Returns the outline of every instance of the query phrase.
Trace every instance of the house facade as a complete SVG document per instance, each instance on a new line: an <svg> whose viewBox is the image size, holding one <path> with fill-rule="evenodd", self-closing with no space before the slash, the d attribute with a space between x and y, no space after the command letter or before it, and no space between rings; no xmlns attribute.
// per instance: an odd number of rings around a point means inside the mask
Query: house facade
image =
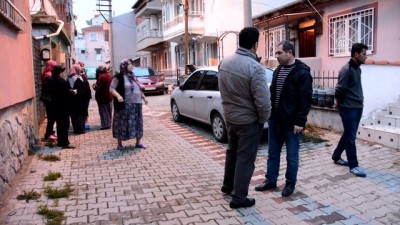
<svg viewBox="0 0 400 225"><path fill-rule="evenodd" d="M243 28L244 20L239 18L243 18L243 0L221 0L217 1L209 0L190 0L186 1L178 0L166 0L158 1L138 0L133 7L137 20L137 34L138 38L137 43L141 65L150 66L168 76L173 78L177 75L181 75L185 74L185 63L200 67L216 65L225 57L233 53L236 49L238 45L238 32ZM187 13L187 33L185 27L185 10ZM229 6L229 13L222 13L228 4ZM189 53L185 60L185 51ZM187 47L186 44L186 34L188 39Z"/></svg>
<svg viewBox="0 0 400 225"><path fill-rule="evenodd" d="M16 174L21 168L28 155L28 150L34 150L37 142L39 125L44 119L44 111L42 103L38 100L41 90L40 77L46 60L52 59L67 67L72 60L70 52L70 38L74 32L71 10L72 0L58 1L47 1L3 0L0 4L0 41L2 49L0 53L0 64L3 74L7 74L7 79L0 84L0 192L1 196L8 187Z"/></svg>
<svg viewBox="0 0 400 225"><path fill-rule="evenodd" d="M311 0L307 2L301 1L295 1L287 5L253 18L253 23L262 33L257 54L263 57L262 63L268 67L275 68L278 64L275 55L275 47L281 40L291 40L295 45L297 57L311 67L311 72L314 79L314 88L323 93L332 92L336 84L339 70L350 58L351 44L361 42L368 46L366 65L361 65L362 73L362 81L364 93L364 103L363 120L368 119L374 120L381 111L386 109L390 103L398 102L400 91L398 87L400 83L400 42L399 38L400 34L400 2L395 0L387 0L383 1L373 0ZM309 121L320 127L342 131L341 121L335 109L324 107L314 107L309 116ZM397 124L400 129L400 122L393 120L390 124ZM377 119L376 123L381 123L381 119ZM398 131L395 131L398 140Z"/></svg>

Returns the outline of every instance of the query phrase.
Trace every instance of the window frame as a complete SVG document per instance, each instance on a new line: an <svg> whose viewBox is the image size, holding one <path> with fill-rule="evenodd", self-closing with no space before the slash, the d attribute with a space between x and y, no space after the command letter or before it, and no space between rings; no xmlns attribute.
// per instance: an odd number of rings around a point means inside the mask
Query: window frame
<svg viewBox="0 0 400 225"><path fill-rule="evenodd" d="M329 25L328 52L329 56L336 57L347 57L351 55L351 47L353 43L360 42L366 44L368 47L367 54L369 55L373 53L376 48L376 41L377 33L376 35L377 13L377 4L372 4L361 7L355 9L337 13L328 17ZM339 32L344 32L343 36L347 37L352 36L356 38L351 37L343 40L338 37ZM337 26L341 23L340 25L345 26L338 32L337 30L341 28ZM337 42L343 46L340 47L335 47L338 45ZM368 32L365 32L366 28ZM362 33L364 31L364 36Z"/></svg>
<svg viewBox="0 0 400 225"><path fill-rule="evenodd" d="M266 56L265 57L269 59L276 59L275 55L276 47L280 42L286 40L286 29L285 25L280 25L267 29L265 32L265 37L266 35L265 42L265 52ZM276 35L279 33L280 40L276 40Z"/></svg>

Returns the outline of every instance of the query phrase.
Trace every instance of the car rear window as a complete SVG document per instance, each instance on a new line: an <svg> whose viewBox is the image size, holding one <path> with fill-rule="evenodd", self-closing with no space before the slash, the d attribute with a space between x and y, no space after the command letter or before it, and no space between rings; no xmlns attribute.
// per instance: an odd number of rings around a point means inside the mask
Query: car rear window
<svg viewBox="0 0 400 225"><path fill-rule="evenodd" d="M152 69L148 68L133 68L133 74L134 72L135 76L140 77L151 76L155 75L155 73Z"/></svg>

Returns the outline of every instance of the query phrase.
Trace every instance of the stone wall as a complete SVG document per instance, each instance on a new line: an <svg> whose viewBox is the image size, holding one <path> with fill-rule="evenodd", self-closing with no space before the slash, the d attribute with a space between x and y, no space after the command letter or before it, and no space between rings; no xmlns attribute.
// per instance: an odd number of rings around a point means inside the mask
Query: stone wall
<svg viewBox="0 0 400 225"><path fill-rule="evenodd" d="M11 106L0 110L0 196L3 194L16 174L21 168L28 155L28 150L33 148L35 145L35 137L33 121L33 107L32 100L28 100L28 101Z"/></svg>

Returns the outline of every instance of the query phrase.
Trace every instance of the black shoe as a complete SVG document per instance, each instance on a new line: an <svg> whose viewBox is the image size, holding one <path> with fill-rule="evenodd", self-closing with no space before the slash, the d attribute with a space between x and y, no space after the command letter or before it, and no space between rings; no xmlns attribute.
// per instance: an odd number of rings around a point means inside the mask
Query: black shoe
<svg viewBox="0 0 400 225"><path fill-rule="evenodd" d="M246 198L246 200L242 203L238 203L230 202L230 208L236 209L237 208L241 208L250 207L254 205L255 205L255 199L253 198Z"/></svg>
<svg viewBox="0 0 400 225"><path fill-rule="evenodd" d="M258 185L255 187L255 191L263 191L267 190L274 189L277 187L276 183L271 183L267 180L265 180L262 184Z"/></svg>
<svg viewBox="0 0 400 225"><path fill-rule="evenodd" d="M112 128L110 127L102 127L104 128L100 128L100 130L106 130Z"/></svg>
<svg viewBox="0 0 400 225"><path fill-rule="evenodd" d="M294 191L295 188L295 184L286 184L282 192L282 196L286 197L292 195Z"/></svg>
<svg viewBox="0 0 400 225"><path fill-rule="evenodd" d="M228 195L232 195L231 194L233 190L234 189L227 188L223 186L221 189L221 193L222 192Z"/></svg>
<svg viewBox="0 0 400 225"><path fill-rule="evenodd" d="M348 162L344 160L341 158L337 160L334 160L334 164L340 165L343 166L349 166Z"/></svg>
<svg viewBox="0 0 400 225"><path fill-rule="evenodd" d="M75 146L71 145L64 145L66 146L61 146L62 149L75 149Z"/></svg>

